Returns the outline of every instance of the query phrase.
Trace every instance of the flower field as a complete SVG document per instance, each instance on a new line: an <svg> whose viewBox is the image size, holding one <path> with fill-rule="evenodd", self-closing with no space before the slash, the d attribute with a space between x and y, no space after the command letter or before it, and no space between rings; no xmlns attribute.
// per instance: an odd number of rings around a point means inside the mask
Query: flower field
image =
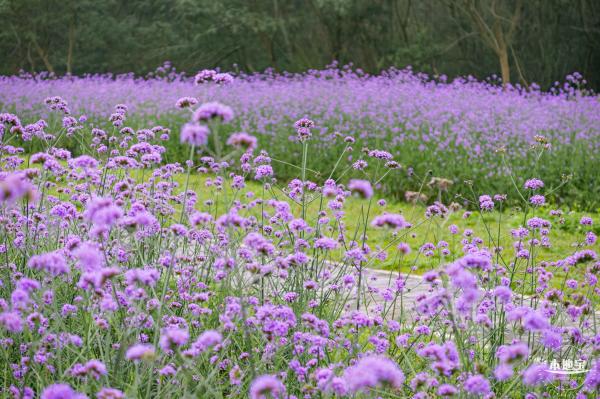
<svg viewBox="0 0 600 399"><path fill-rule="evenodd" d="M549 92L532 85L529 91L516 88L505 90L495 82L459 79L449 82L443 76L436 79L407 70L390 70L376 77L346 68L335 68L292 75L268 73L238 76L226 85L194 85L194 79L177 72L167 63L146 80L132 75L96 75L47 79L45 75L0 77L0 108L30 122L43 118L53 125L62 123L44 105L45 97L60 96L67 100L73 115L84 116L101 128L117 103L128 105L128 125L137 130L157 125L176 130L187 121L187 113L173 106L179 98L190 96L201 102L217 101L232 107L238 116L226 128L226 133L245 132L257 137L260 148L268 151L272 158L297 165L301 162L300 146L289 146L294 137L293 123L297 120L308 116L316 122L311 149L311 161L326 171L332 170L336 158L331 152L343 150L343 143L335 139L336 134L352 133L363 147L387 149L404 167L404 173L382 181L386 196L401 199L407 191L421 191L432 199L436 198L438 190L420 187L422 176L430 172L435 176L452 180L454 184L447 188L444 200L452 202L457 194L463 194L462 181L471 180L477 192L500 192L509 194L509 202L518 195L508 173L509 169L518 175L531 174L530 166L536 163L535 153L528 150L538 134L547 138L549 150L539 162L535 174L551 188L561 187L555 194L555 200L565 206L592 209L600 207L600 184L592 165L600 163L600 103L597 96L588 95L583 78L577 74L570 75L563 84L556 84ZM174 134L164 145L168 150L164 157L170 162L185 162L189 153ZM278 177L288 181L296 176L297 168L279 162ZM82 156L83 150L76 140L61 143L74 154ZM561 186L564 178L569 178L573 184Z"/></svg>
<svg viewBox="0 0 600 399"><path fill-rule="evenodd" d="M231 75L206 69L190 79L166 66L148 78L100 76L50 78L44 75L0 77L0 396L10 398L266 398L597 398L600 393L598 214L600 122L600 101L581 88L582 78L576 75L549 91L499 87L492 81L434 79L405 70L370 76L347 68L308 72L300 75Z"/></svg>

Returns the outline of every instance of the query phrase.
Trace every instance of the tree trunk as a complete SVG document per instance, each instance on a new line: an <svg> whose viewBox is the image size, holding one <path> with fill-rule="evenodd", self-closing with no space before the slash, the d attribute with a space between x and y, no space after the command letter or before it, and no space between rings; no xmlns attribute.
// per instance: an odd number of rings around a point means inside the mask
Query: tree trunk
<svg viewBox="0 0 600 399"><path fill-rule="evenodd" d="M33 43L38 54L38 55L43 62L48 72L53 73L55 72L53 67L49 60L48 56L48 52L43 50L39 45L35 39Z"/></svg>
<svg viewBox="0 0 600 399"><path fill-rule="evenodd" d="M30 65L31 73L34 74L36 69L35 67L35 63L31 55L31 45L32 44L28 43L27 50L27 59Z"/></svg>
<svg viewBox="0 0 600 399"><path fill-rule="evenodd" d="M66 70L67 74L71 74L72 72L72 65L73 51L75 39L75 27L73 23L71 23L69 27L68 40L67 60L66 61Z"/></svg>
<svg viewBox="0 0 600 399"><path fill-rule="evenodd" d="M510 69L508 53L506 46L502 46L504 47L498 49L498 55L500 64L502 81L503 86L506 87L506 85L510 84Z"/></svg>
<svg viewBox="0 0 600 399"><path fill-rule="evenodd" d="M495 39L494 41L496 45L495 51L498 56L501 70L502 82L504 88L510 83L510 70L508 48L507 42L509 38L506 37L499 18L496 18L493 27L493 31Z"/></svg>

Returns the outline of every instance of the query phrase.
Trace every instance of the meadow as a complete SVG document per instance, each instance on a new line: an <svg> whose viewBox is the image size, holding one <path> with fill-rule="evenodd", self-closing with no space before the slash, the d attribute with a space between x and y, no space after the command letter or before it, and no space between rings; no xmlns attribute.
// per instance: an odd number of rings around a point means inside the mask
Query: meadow
<svg viewBox="0 0 600 399"><path fill-rule="evenodd" d="M191 79L166 65L151 76L13 76L0 78L0 346L0 395L15 398L267 398L596 398L600 392L598 254L598 158L600 103L576 74L551 89L502 87L493 80L431 78L408 70L390 70L374 77L346 67L292 74L233 75L205 69ZM370 270L385 270L386 284L375 283ZM418 279L418 292L408 283Z"/></svg>

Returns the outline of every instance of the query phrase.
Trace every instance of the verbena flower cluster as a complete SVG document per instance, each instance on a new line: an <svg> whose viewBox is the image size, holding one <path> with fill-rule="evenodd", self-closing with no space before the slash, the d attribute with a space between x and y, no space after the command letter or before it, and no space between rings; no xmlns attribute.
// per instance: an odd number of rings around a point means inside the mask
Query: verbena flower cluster
<svg viewBox="0 0 600 399"><path fill-rule="evenodd" d="M54 131L42 120L31 123L13 113L0 113L0 341L3 367L1 397L55 399L78 398L194 397L263 398L399 398L463 397L596 398L600 392L600 335L597 324L599 262L593 216L577 220L580 237L569 253L553 253L549 233L567 222L570 216L544 205L552 194L540 178L514 176L524 212L520 227L502 224L504 194L483 193L471 199L473 211L464 212L464 219L480 216L482 237L466 226L447 225L449 215L460 211L460 206L436 201L408 215L386 210L387 202L379 197L381 179L401 173L402 159L381 148L361 150L361 134L347 130L334 138L342 143L333 170L320 170L321 182L311 181L315 167L309 154L319 122L301 118L294 126L301 139L293 144L303 155L295 180L276 181L277 160L258 147L256 137L242 131L222 137L241 110L213 101L200 104L187 98L177 102L191 111L179 137L190 148L185 164L169 162L169 151L161 144L173 134L163 126L135 129L127 125L128 107L120 104L105 114L111 125L106 131L77 117L65 99L54 97L45 102L65 122ZM391 258L400 263L411 251L418 252L414 266L423 259L437 258L437 265L419 278L408 273L388 272L384 284L368 270ZM80 140L86 153L76 156L56 144L64 134ZM405 241L433 231L435 240L413 248ZM382 239L370 247L367 235L377 232ZM361 179L343 177L350 169L360 172ZM511 244L501 247L500 235ZM341 179L332 178L339 167Z"/></svg>
<svg viewBox="0 0 600 399"><path fill-rule="evenodd" d="M71 115L83 115L98 124L120 103L128 104L128 125L141 130L149 121L176 129L189 119L185 109L193 109L200 103L216 101L233 108L238 116L228 129L228 133L245 132L256 137L261 148L296 165L300 164L301 154L289 143L311 136L311 158L326 169L335 167L330 151L343 149L344 143L337 139L337 134L352 132L362 145L390 153L421 176L431 169L438 176L460 182L474 179L485 192L500 188L513 202L517 195L508 176L507 158L514 173L527 175L529 167L534 160L529 149L532 145L549 147L553 154L537 177L551 187L560 185L562 174L571 174L579 189L562 189L556 198L567 203L576 202L595 210L600 204L594 198L600 187L590 167L600 162L600 104L598 97L580 89L579 81L571 76L565 82L544 91L534 84L527 89L516 86L504 89L491 81L479 81L472 78L460 78L450 81L443 76L436 78L411 71L390 69L374 76L344 67L334 66L328 69L310 71L303 74L276 74L272 72L233 75L206 69L192 78L174 71L157 73L150 78L136 77L130 74L51 78L26 75L0 77L0 102L2 109L34 121L53 119L51 112L67 107L56 96L68 99ZM403 173L392 181L386 179L381 183L397 198L402 198L407 191L419 192L419 180ZM214 110L204 109L196 114L197 119L185 129L185 138L202 144L207 130L194 124ZM171 161L185 162L188 152L180 149L178 137L174 137L162 144L169 149ZM297 170L291 167L279 167L279 177L291 180ZM461 191L459 184L446 187L448 200ZM78 141L72 140L67 146L74 154L81 155ZM422 194L434 199L439 192L433 187ZM64 123L75 124L73 118L67 118ZM50 107L43 106L46 98Z"/></svg>

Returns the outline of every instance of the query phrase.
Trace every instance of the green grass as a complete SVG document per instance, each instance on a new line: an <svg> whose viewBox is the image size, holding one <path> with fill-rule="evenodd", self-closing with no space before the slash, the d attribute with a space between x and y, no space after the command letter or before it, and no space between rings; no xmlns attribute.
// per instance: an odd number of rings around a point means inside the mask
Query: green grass
<svg viewBox="0 0 600 399"><path fill-rule="evenodd" d="M592 216L597 221L599 214L565 211L564 223L558 224L558 218L549 216L550 205L536 209L535 213L526 214L516 207L487 213L471 211L471 217L463 218L464 209L449 213L446 218L434 217L429 219L424 216L426 206L422 204L410 204L385 197L385 193L377 190L371 201L355 197L348 198L344 207L345 235L361 242L364 232L366 237L365 243L375 252L387 252L387 259L370 261L367 267L406 273L421 274L450 262L462 255L462 233L467 229L471 229L474 237L480 237L487 248L502 247L503 251L495 257L497 262L511 269L514 261L517 272L524 280L526 269L532 265L526 260L515 258L514 241L510 233L513 228L524 226L527 219L533 216L538 216L551 221L553 225L549 235L551 246L547 248L537 246L534 267L543 261L549 262L563 259L577 251L585 237L585 232L578 222L582 215ZM222 191L206 186L207 181L217 176L191 173L188 188L196 193L198 200L196 206L198 210L207 211L217 217L228 209L235 198L244 203L251 201L245 197L250 192L254 193L253 199L259 198L284 200L290 203L292 211L297 217L301 217L301 206L288 197L284 190L287 185L277 181L267 189L259 182L247 180L245 189L235 190L231 188L229 179L225 180ZM396 231L372 227L370 223L373 217L385 212L402 214L413 227ZM437 250L434 256L426 257L418 249L425 243L436 244L440 241L446 241L451 252L449 256L442 256ZM308 199L307 217L315 217L320 209L326 209L328 199L315 195ZM148 181L152 171L146 170L134 170L126 173L137 182ZM181 193L185 186L186 172L171 177L179 186L173 193ZM330 252L331 261L342 261L345 250L341 248ZM555 278L552 285L562 285L563 271L552 267ZM254 216L260 219L260 206L243 211L242 216ZM396 247L401 241L409 244L412 250L404 256ZM175 206L176 213L169 218L171 223L179 223L181 206ZM459 234L451 235L448 227L454 224L459 227ZM575 278L583 276L584 270L573 270L571 277ZM377 200L384 198L387 202L385 207L378 206ZM322 231L326 236L335 237L338 233L331 231ZM265 205L264 210L272 213L272 208ZM211 206L204 205L207 200L214 201ZM49 193L57 195L56 188ZM58 195L63 200L68 199L63 195ZM58 186L66 184L59 181ZM316 225L314 220L310 225Z"/></svg>
<svg viewBox="0 0 600 399"><path fill-rule="evenodd" d="M564 214L565 224L558 224L558 218L553 218L548 215L550 207L543 207L534 214L525 215L521 210L510 208L501 212L481 213L474 211L468 219L463 218L464 210L451 213L445 218L436 217L428 219L424 216L426 206L389 200L384 208L376 204L378 198L377 191L371 203L366 233L366 242L374 252L378 245L389 253L387 260L369 264L370 267L396 271L409 272L414 265L413 271L420 274L450 261L462 254L461 234L466 229L473 229L473 235L484 240L485 245L491 248L499 245L504 248L501 261L508 263L514 260L514 252L512 248L514 240L510 234L511 229L524 225L525 220L533 216L538 216L552 221L553 225L549 237L552 245L548 248L537 247L536 261L553 261L567 257L577 250L576 245L584 239L584 231L578 224L580 217L585 214L598 220L598 215L571 211ZM198 194L197 208L207 211L204 201L213 199L214 205L209 207L219 215L233 198L243 199L248 192L253 192L256 198L285 200L291 204L292 212L299 218L301 207L288 197L280 184L274 184L269 191L263 191L263 186L257 182L248 182L245 189L233 191L226 180L223 191L217 192L213 187L206 187L206 181L213 176L191 174L189 188ZM344 210L346 214L346 229L350 237L361 237L369 206L369 200L352 197L347 200ZM372 227L370 223L373 217L384 212L402 214L414 227L398 231L395 237L390 230ZM428 258L419 253L419 247L428 242L436 244L442 240L448 241L451 255L444 257L437 255ZM316 197L309 205L308 215L316 215L320 206L325 207L327 199L321 206L320 197ZM413 250L410 254L402 256L396 248L399 242L407 242ZM459 228L459 235L451 235L448 228L455 223ZM174 177L182 189L185 183L185 174ZM258 217L260 212L256 208L247 212ZM334 252L334 258L341 259L343 255L340 251ZM518 265L525 268L525 263L521 260ZM330 237L332 232L326 232Z"/></svg>

